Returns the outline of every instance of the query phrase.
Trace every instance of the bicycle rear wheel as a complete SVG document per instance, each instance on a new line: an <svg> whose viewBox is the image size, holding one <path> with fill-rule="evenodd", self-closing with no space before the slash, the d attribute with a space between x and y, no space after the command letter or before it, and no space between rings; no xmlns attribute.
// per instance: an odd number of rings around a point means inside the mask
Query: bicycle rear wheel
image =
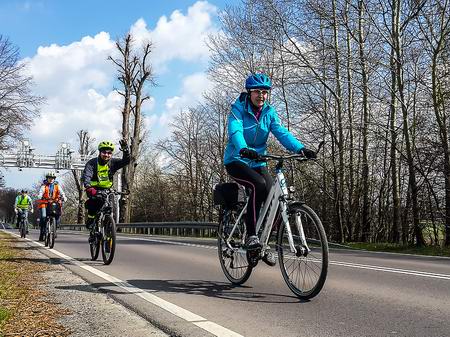
<svg viewBox="0 0 450 337"><path fill-rule="evenodd" d="M315 296L321 291L326 279L328 267L328 245L326 235L320 219L311 208L303 204L298 203L294 203L288 206L289 222L292 233L294 243L297 253L292 253L289 244L286 224L283 221L278 233L277 248L280 267L284 280L292 292L301 299L309 299ZM300 239L299 230L302 226L307 244L310 251L306 251Z"/></svg>
<svg viewBox="0 0 450 337"><path fill-rule="evenodd" d="M104 236L102 240L102 255L103 261L105 265L109 265L112 261L114 257L115 252L116 240L116 229L115 222L112 216L113 215L109 215L104 218L103 222L104 230Z"/></svg>
<svg viewBox="0 0 450 337"><path fill-rule="evenodd" d="M50 220L49 229L50 231L48 235L49 239L49 243L48 245L51 250L54 246L55 240L56 222L55 218L53 217L51 217Z"/></svg>
<svg viewBox="0 0 450 337"><path fill-rule="evenodd" d="M228 280L232 283L238 285L242 284L247 281L251 274L253 267L249 265L247 258L246 250L242 248L244 247L245 226L244 219L241 218L232 234L231 232L241 210L225 210L222 221L220 221L218 231L218 253L221 266L224 273ZM231 236L231 240L229 241L230 247L227 245L226 240Z"/></svg>

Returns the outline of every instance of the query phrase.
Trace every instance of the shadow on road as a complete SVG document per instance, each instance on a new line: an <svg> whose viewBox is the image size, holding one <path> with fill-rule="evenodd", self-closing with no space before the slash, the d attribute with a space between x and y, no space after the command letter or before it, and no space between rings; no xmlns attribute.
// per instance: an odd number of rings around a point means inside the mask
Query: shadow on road
<svg viewBox="0 0 450 337"><path fill-rule="evenodd" d="M195 280L127 280L128 283L142 290L156 295L159 293L179 293L197 295L236 301L267 303L301 303L310 301L300 301L296 296L278 294L263 292L257 292L251 291L252 287L246 286L235 286L226 282L219 282ZM110 283L93 283L92 286L107 293L114 294L128 294L129 292L121 290ZM81 291L85 291L83 286L60 286L59 289L72 289Z"/></svg>

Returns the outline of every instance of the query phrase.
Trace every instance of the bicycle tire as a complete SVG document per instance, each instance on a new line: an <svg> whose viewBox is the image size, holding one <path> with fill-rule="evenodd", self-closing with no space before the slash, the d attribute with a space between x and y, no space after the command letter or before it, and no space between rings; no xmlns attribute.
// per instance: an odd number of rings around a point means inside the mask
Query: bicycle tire
<svg viewBox="0 0 450 337"><path fill-rule="evenodd" d="M107 215L103 220L104 232L104 236L101 241L102 253L102 258L105 265L109 265L113 260L115 252L116 242L116 229L115 222L112 215Z"/></svg>
<svg viewBox="0 0 450 337"><path fill-rule="evenodd" d="M49 247L51 250L54 246L55 242L55 238L56 222L55 218L51 217L50 220L50 226L49 224L50 233L48 234L49 236Z"/></svg>
<svg viewBox="0 0 450 337"><path fill-rule="evenodd" d="M47 217L45 227L45 232L44 243L45 247L48 247L49 245L49 240L50 242L49 235L49 223L48 225L49 220Z"/></svg>
<svg viewBox="0 0 450 337"><path fill-rule="evenodd" d="M277 244L278 258L282 275L284 280L291 291L299 298L305 300L310 299L318 295L325 283L328 269L328 245L325 231L320 219L314 211L306 205L298 203L294 203L288 206L289 222L292 232L295 247L298 249L301 245L298 228L295 224L299 221L301 221L310 252L303 254L295 254L291 252L287 237L287 231L285 222L281 223L278 234Z"/></svg>
<svg viewBox="0 0 450 337"><path fill-rule="evenodd" d="M233 234L232 245L233 243L233 249L231 249L227 246L225 241L228 237L230 233L227 233L233 225L239 215L238 210L225 210L222 220L219 222L218 233L218 254L221 267L227 279L233 284L240 285L246 282L249 278L253 269L253 267L249 265L246 252L242 247L244 244L245 223L242 217Z"/></svg>
<svg viewBox="0 0 450 337"><path fill-rule="evenodd" d="M20 225L20 230L21 238L26 238L26 230L25 221L23 220L21 220Z"/></svg>
<svg viewBox="0 0 450 337"><path fill-rule="evenodd" d="M93 243L91 243L89 244L90 248L91 259L92 261L96 261L98 258L100 250L100 240L99 240L96 238Z"/></svg>

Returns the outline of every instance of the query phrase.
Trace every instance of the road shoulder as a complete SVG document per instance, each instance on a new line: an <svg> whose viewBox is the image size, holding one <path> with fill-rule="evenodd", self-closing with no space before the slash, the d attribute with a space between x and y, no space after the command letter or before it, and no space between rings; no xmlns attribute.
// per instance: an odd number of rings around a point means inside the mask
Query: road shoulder
<svg viewBox="0 0 450 337"><path fill-rule="evenodd" d="M139 337L144 336L167 337L168 335L156 328L144 319L115 301L107 295L100 292L64 266L65 260L54 258L49 258L38 249L21 240L15 240L14 245L20 251L24 252L24 258L33 265L36 271L38 282L34 284L34 292L40 293L42 302L49 303L56 305L58 309L55 313L55 321L69 332L69 336L121 336ZM38 308L34 308L35 313L42 311Z"/></svg>

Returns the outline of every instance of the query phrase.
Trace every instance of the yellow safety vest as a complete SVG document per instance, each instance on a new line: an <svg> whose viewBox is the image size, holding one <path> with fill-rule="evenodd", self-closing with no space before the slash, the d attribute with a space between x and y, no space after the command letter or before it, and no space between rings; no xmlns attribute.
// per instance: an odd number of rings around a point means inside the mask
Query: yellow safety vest
<svg viewBox="0 0 450 337"><path fill-rule="evenodd" d="M91 181L91 186L93 187L106 188L111 188L113 184L114 183L110 180L109 173L109 166L107 165L101 165L97 162L97 181Z"/></svg>
<svg viewBox="0 0 450 337"><path fill-rule="evenodd" d="M20 195L19 198L17 205L17 208L23 209L27 209L31 203L31 201L29 197L27 196L23 197L25 196Z"/></svg>

